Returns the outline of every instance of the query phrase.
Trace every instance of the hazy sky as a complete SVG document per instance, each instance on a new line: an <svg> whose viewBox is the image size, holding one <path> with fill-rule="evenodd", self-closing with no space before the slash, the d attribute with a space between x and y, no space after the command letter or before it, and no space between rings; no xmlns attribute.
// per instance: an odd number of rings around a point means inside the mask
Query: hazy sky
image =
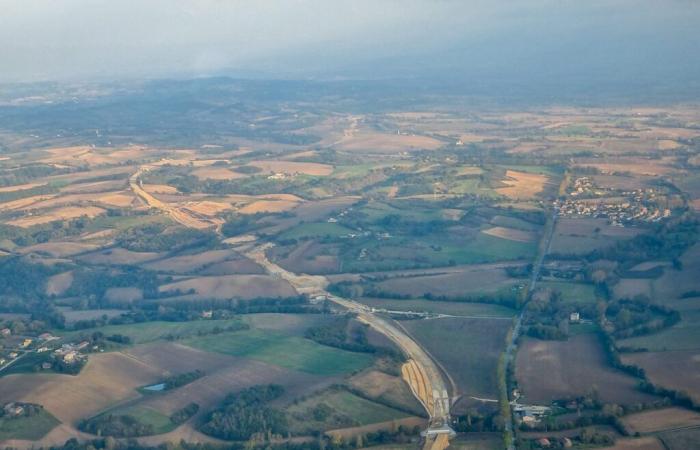
<svg viewBox="0 0 700 450"><path fill-rule="evenodd" d="M221 74L282 77L417 76L429 73L459 72L507 76L516 73L588 73L605 76L666 73L690 77L700 75L700 2L691 0L279 0L0 0L0 81L181 76L195 76Z"/></svg>

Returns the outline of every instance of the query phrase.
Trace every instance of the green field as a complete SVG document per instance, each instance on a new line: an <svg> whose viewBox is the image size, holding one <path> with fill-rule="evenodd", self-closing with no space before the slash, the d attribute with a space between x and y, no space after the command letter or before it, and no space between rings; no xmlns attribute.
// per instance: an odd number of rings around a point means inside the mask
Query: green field
<svg viewBox="0 0 700 450"><path fill-rule="evenodd" d="M117 407L103 412L94 418L110 414L108 415L121 416L130 416L134 418L140 423L144 425L151 425L153 430L153 435L166 433L175 429L178 426L172 422L168 416L150 407L142 406L131 406Z"/></svg>
<svg viewBox="0 0 700 450"><path fill-rule="evenodd" d="M496 226L508 227L509 228L519 229L525 231L536 231L541 229L543 225L540 225L517 218L505 215L497 215L492 219L490 223Z"/></svg>
<svg viewBox="0 0 700 450"><path fill-rule="evenodd" d="M293 239L323 237L327 236L334 237L339 237L353 232L353 230L336 223L319 222L315 223L303 223L279 235L279 239Z"/></svg>
<svg viewBox="0 0 700 450"><path fill-rule="evenodd" d="M408 414L357 396L347 391L339 389L330 389L307 400L291 405L288 409L292 429L302 432L315 429L321 429L326 430L358 426L384 422L407 417ZM322 404L326 404L332 410L332 414L324 420L315 419L312 410Z"/></svg>
<svg viewBox="0 0 700 450"><path fill-rule="evenodd" d="M621 345L638 348L645 348L650 351L683 350L694 350L700 348L700 299L683 299L668 303L670 307L679 310L681 315L681 321L670 328L651 334L634 337L620 341Z"/></svg>
<svg viewBox="0 0 700 450"><path fill-rule="evenodd" d="M0 372L0 377L20 373L31 373L35 372L35 368L44 362L48 361L50 356L48 352L41 353L31 352L19 356L17 361L4 370ZM41 371L44 372L50 372L48 371Z"/></svg>
<svg viewBox="0 0 700 450"><path fill-rule="evenodd" d="M562 168L554 166L546 166L524 165L509 165L502 168L512 170L537 174L546 175L551 177L560 176L563 172Z"/></svg>
<svg viewBox="0 0 700 450"><path fill-rule="evenodd" d="M170 322L158 321L119 325L110 325L63 334L64 338L69 338L83 334L88 334L98 330L108 336L115 334L120 334L130 337L133 344L141 344L161 340L173 338L178 339L196 335L199 333L209 333L218 328L223 330L232 326L239 326L243 323L238 319L231 319L227 320L204 320L181 322Z"/></svg>
<svg viewBox="0 0 700 450"><path fill-rule="evenodd" d="M109 412L110 414L121 415L129 415L135 418L140 422L144 424L153 426L154 434L161 434L171 431L177 427L175 426L168 416L152 408L141 406L134 406L115 410Z"/></svg>
<svg viewBox="0 0 700 450"><path fill-rule="evenodd" d="M375 240L353 243L352 250L343 252L342 271L355 272L385 270L397 270L421 267L440 267L455 264L474 264L534 258L536 251L537 244L512 241L492 236L482 233L477 233L472 239L463 239L447 235L416 238L395 238L384 241ZM358 260L359 248L366 248L370 255L363 260Z"/></svg>
<svg viewBox="0 0 700 450"><path fill-rule="evenodd" d="M207 351L254 359L286 368L319 375L338 375L358 371L370 365L374 359L370 354L350 352L322 345L310 340L275 331L254 329L252 330L189 338L182 342L187 345Z"/></svg>
<svg viewBox="0 0 700 450"><path fill-rule="evenodd" d="M560 292L562 296L563 301L567 303L590 303L595 302L596 298L594 285L589 284L560 281L541 281L536 285L540 288L548 288Z"/></svg>
<svg viewBox="0 0 700 450"><path fill-rule="evenodd" d="M455 180L449 184L449 193L454 194L466 194L479 195L485 197L498 198L499 194L491 188L483 184L479 178L470 178L460 178Z"/></svg>
<svg viewBox="0 0 700 450"><path fill-rule="evenodd" d="M475 238L464 245L449 245L449 239L444 242L448 246L442 250L459 264L470 264L491 262L520 259L529 259L535 256L537 246L536 242L529 243L513 241L492 236L482 233L477 233Z"/></svg>
<svg viewBox="0 0 700 450"><path fill-rule="evenodd" d="M40 439L60 423L55 417L43 409L42 411L31 417L24 417L8 419L4 418L0 418L0 441L11 439L36 440Z"/></svg>

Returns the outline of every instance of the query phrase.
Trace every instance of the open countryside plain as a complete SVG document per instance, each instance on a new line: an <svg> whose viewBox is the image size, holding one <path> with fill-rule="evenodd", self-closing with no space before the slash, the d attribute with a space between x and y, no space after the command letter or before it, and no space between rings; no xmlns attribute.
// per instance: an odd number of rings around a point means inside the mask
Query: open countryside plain
<svg viewBox="0 0 700 450"><path fill-rule="evenodd" d="M4 329L0 359L0 404L24 406L35 415L0 419L1 444L19 448L62 445L71 436L83 441L106 437L154 446L184 440L215 445L288 445L313 442L352 448L538 448L540 438L584 448L592 444L614 448L655 448L680 429L695 429L697 403L696 354L698 236L694 184L686 180L696 171L700 116L695 108L625 109L549 107L541 111L479 110L432 101L431 111L397 105L388 111L349 113L321 96L272 108L275 114L257 117L260 99L235 114L238 134L163 137L144 126L128 139L103 140L91 130L64 137L21 138L33 133L14 121L0 127L3 158L0 162L0 329ZM203 89L204 103L218 100Z"/></svg>

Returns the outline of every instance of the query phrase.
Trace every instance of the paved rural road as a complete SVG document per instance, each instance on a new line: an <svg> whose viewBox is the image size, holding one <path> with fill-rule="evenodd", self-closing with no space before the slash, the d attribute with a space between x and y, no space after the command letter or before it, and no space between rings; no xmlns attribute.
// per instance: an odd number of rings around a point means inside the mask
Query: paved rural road
<svg viewBox="0 0 700 450"><path fill-rule="evenodd" d="M426 443L423 449L438 450L446 448L449 444L448 438L453 432L450 426L450 402L448 394L447 385L439 368L429 355L409 336L402 330L387 320L374 314L371 308L358 302L330 294L326 289L328 282L326 278L322 276L300 275L287 271L269 260L264 252L273 246L269 243L251 248L246 255L265 268L270 274L281 278L289 282L299 293L308 295L312 298L316 296L322 296L356 314L358 319L389 338L401 348L421 373L420 381L422 385L417 386L411 385L411 389L414 395L423 405L430 417L430 425L426 433Z"/></svg>
<svg viewBox="0 0 700 450"><path fill-rule="evenodd" d="M546 254L549 252L556 224L557 214L553 213L547 225L532 271L528 292L528 301L537 283ZM514 364L514 360L517 340L521 333L523 317L525 312L525 308L523 308L521 313L518 317L514 326L510 341L506 349L506 366ZM511 413L510 420L505 421L506 432L512 436L515 424ZM515 444L510 444L507 450L515 450Z"/></svg>

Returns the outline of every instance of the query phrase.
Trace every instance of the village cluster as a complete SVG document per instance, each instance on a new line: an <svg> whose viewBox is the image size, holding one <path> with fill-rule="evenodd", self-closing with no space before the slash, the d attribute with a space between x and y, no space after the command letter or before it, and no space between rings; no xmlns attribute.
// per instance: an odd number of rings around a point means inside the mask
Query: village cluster
<svg viewBox="0 0 700 450"><path fill-rule="evenodd" d="M605 218L611 225L622 227L639 222L656 222L671 216L671 209L659 207L659 200L663 199L658 191L652 188L640 189L619 192L607 189L603 189L595 185L591 177L579 177L574 180L572 189L565 200L560 199L554 200L554 208L558 215L564 217L582 217ZM608 200L602 198L608 196Z"/></svg>
<svg viewBox="0 0 700 450"><path fill-rule="evenodd" d="M67 367L84 363L87 359L86 351L90 345L90 341L82 341L74 343L64 343L57 347L60 338L49 333L43 333L37 336L15 335L9 327L0 329L2 348L0 352L0 371L5 371L31 355L44 355L39 366L43 370L50 370L57 363Z"/></svg>

